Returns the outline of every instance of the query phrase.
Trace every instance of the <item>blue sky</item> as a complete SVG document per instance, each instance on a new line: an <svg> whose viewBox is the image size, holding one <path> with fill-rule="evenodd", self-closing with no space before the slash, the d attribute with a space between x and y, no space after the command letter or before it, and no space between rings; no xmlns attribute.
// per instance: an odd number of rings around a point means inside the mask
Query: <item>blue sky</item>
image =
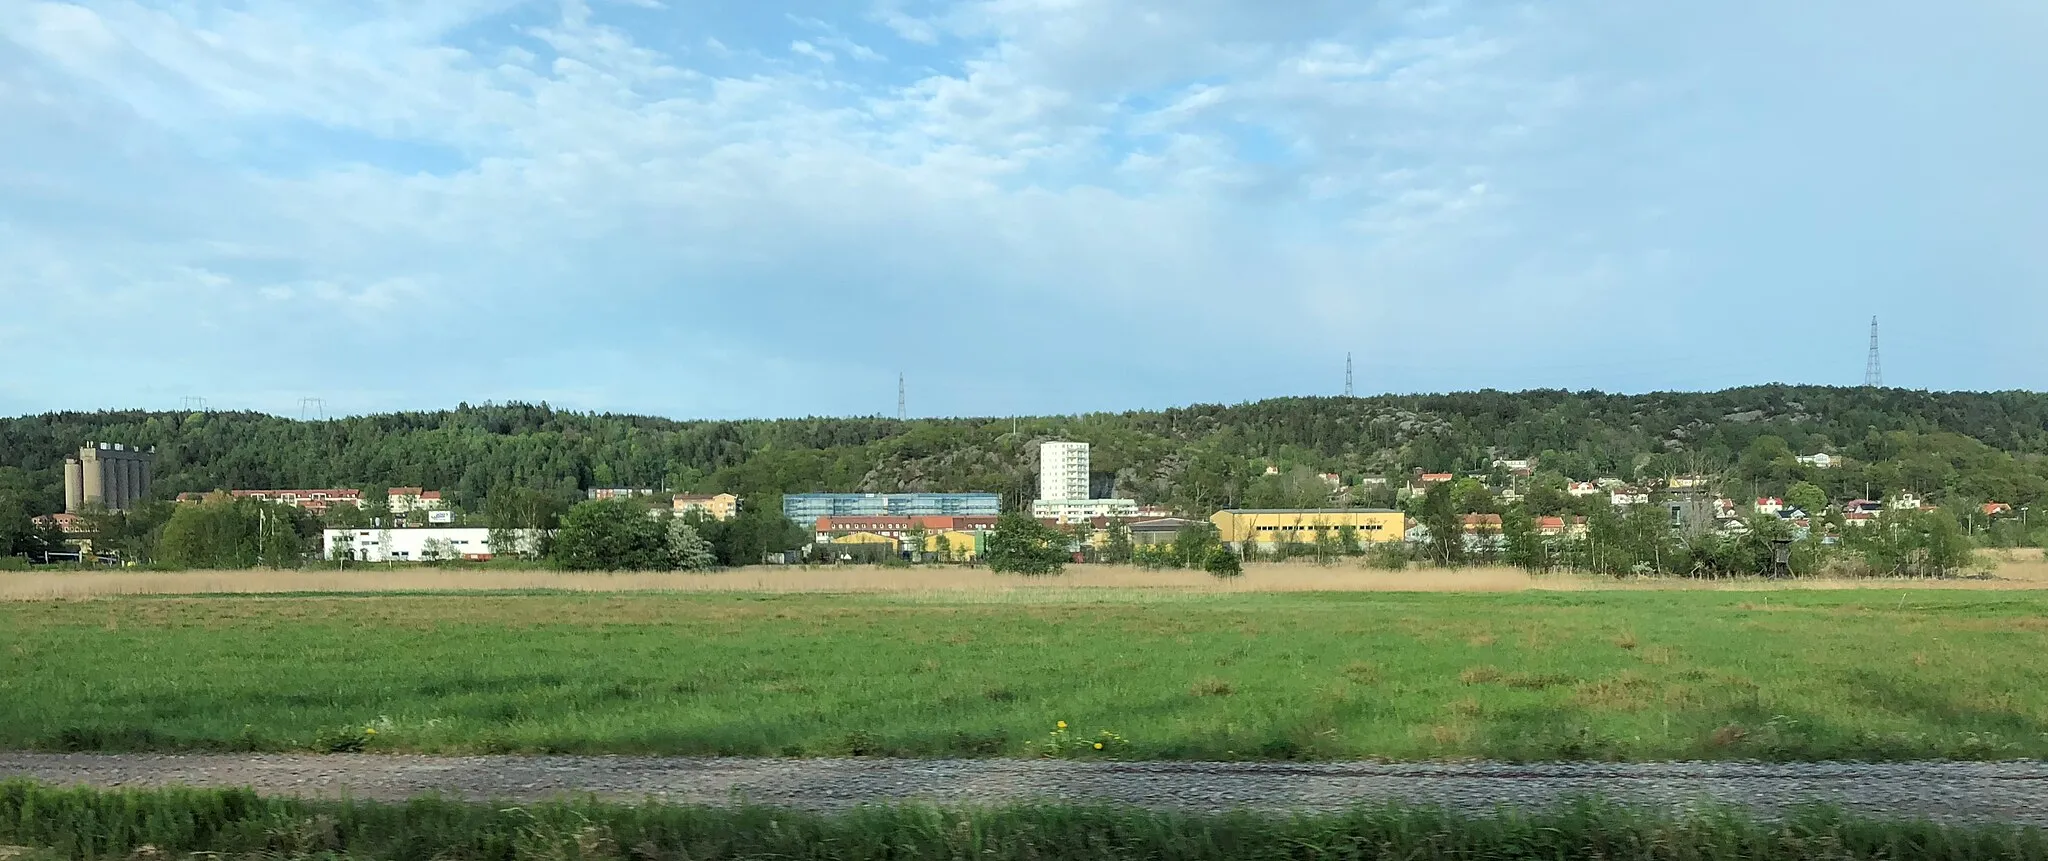
<svg viewBox="0 0 2048 861"><path fill-rule="evenodd" d="M337 414L512 399L684 417L891 413L901 371L914 415L1080 412L1339 392L1349 351L1363 392L1504 388L1703 389L1772 381L1859 384L1869 317L1883 318L1888 383L1942 389L2040 388L2048 358L2048 5L2034 0L1379 2L1208 0L744 0L0 2L0 413L111 407L176 408L183 398L292 415L306 396Z"/></svg>

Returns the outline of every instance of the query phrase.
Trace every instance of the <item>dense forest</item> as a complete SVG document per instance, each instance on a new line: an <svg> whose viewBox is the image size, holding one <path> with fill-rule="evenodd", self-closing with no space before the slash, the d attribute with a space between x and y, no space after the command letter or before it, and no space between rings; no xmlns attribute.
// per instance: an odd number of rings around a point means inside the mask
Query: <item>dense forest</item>
<svg viewBox="0 0 2048 861"><path fill-rule="evenodd" d="M789 491L994 491L1012 508L1033 496L1036 443L1053 438L1092 442L1096 490L1201 514L1223 507L1329 504L1328 488L1315 474L1336 472L1349 485L1377 475L1396 487L1412 469L1485 475L1499 458L1538 458L1537 483L1609 477L1640 481L1689 472L1719 475L1730 493L1782 494L1800 480L1817 485L1836 501L1913 490L1940 502L2000 501L2023 507L2048 502L2048 395L2027 392L1935 393L1890 389L1765 386L1710 393L1614 394L1544 391L1340 398L1285 398L1238 405L1072 416L937 419L825 418L743 421L694 421L562 411L543 404L465 405L446 411L397 413L308 422L249 412L129 412L55 413L0 420L0 492L36 514L62 508L62 460L88 439L158 447L154 496L232 488L425 486L449 493L457 505L478 511L493 494L518 487L565 494L586 487L631 486L740 494L760 506ZM1792 456L1819 452L1846 457L1847 466L1822 471L1798 464ZM1391 489L1373 489L1334 502L1391 505Z"/></svg>

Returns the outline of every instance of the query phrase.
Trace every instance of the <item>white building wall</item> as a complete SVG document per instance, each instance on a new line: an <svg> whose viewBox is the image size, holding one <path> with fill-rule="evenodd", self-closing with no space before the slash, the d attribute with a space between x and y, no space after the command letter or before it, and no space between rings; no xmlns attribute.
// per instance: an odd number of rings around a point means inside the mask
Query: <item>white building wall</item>
<svg viewBox="0 0 2048 861"><path fill-rule="evenodd" d="M1089 471L1090 467L1089 443L1056 441L1042 443L1040 450L1040 469L1039 500L1087 500L1090 495Z"/></svg>
<svg viewBox="0 0 2048 861"><path fill-rule="evenodd" d="M1133 518L1139 514L1139 507L1134 499L1083 499L1079 500L1037 500L1032 505L1032 516L1042 519L1055 519L1063 523L1081 522L1097 517Z"/></svg>
<svg viewBox="0 0 2048 861"><path fill-rule="evenodd" d="M485 557L494 555L489 528L451 528L329 529L323 531L323 557L331 560L344 559L371 562L406 562L429 561L438 558L428 553L431 542L444 542L452 558ZM514 530L522 551L530 551L537 547L537 535L534 530ZM443 545L434 543L435 550Z"/></svg>

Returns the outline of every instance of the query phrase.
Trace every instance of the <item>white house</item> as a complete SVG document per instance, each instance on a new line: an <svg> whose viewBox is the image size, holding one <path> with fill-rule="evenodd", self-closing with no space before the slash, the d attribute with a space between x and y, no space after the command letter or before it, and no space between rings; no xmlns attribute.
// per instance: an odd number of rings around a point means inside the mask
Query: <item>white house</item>
<svg viewBox="0 0 2048 861"><path fill-rule="evenodd" d="M1824 453L1819 453L1811 455L1796 456L1796 460L1801 464L1821 469L1830 469L1839 467L1842 462L1840 458Z"/></svg>
<svg viewBox="0 0 2048 861"><path fill-rule="evenodd" d="M532 553L538 549L538 530L510 530L517 547L496 547L491 544L489 528L452 528L329 529L323 530L323 555L326 559L371 562L414 562L456 559L487 560L501 554Z"/></svg>
<svg viewBox="0 0 2048 861"><path fill-rule="evenodd" d="M1771 516L1779 516L1785 510L1785 504L1782 499L1771 497L1763 497L1757 499L1754 504L1754 509L1757 514Z"/></svg>
<svg viewBox="0 0 2048 861"><path fill-rule="evenodd" d="M1610 504L1614 507L1620 508L1650 504L1650 494L1638 488L1623 487L1612 490L1610 494Z"/></svg>
<svg viewBox="0 0 2048 861"><path fill-rule="evenodd" d="M1920 510L1923 506L1923 500L1911 491L1901 491L1888 501L1888 507L1893 510Z"/></svg>
<svg viewBox="0 0 2048 861"><path fill-rule="evenodd" d="M1567 489L1568 494L1574 497L1583 497L1596 496L1602 492L1601 488L1593 482L1572 482Z"/></svg>

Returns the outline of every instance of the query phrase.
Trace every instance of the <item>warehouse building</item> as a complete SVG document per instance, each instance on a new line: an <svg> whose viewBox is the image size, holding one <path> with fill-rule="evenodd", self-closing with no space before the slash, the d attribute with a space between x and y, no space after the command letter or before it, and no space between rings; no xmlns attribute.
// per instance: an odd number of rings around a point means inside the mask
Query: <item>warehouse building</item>
<svg viewBox="0 0 2048 861"><path fill-rule="evenodd" d="M1257 547L1291 543L1312 544L1325 534L1332 540L1340 539L1346 527L1354 531L1359 544L1398 542L1403 540L1406 532L1406 517L1402 512L1385 509L1251 509L1218 511L1211 519L1223 541L1234 549L1242 549L1247 541Z"/></svg>

